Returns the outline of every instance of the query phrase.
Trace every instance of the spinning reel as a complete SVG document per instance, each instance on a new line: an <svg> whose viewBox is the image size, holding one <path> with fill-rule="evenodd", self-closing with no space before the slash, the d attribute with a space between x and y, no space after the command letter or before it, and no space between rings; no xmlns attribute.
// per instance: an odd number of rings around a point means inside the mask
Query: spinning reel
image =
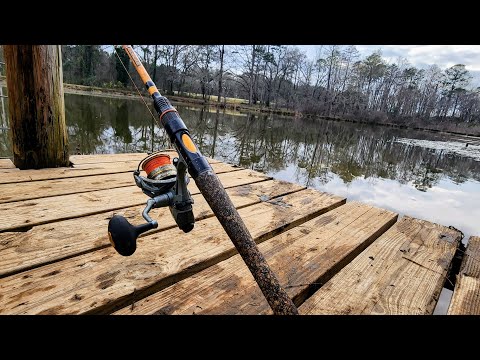
<svg viewBox="0 0 480 360"><path fill-rule="evenodd" d="M187 174L187 165L180 153L178 158L174 158L172 163L169 154L157 152L151 154L141 161L133 174L136 185L149 197L141 216L148 222L136 226L132 225L126 218L120 215L116 215L111 218L108 225L108 231L110 242L118 253L124 256L130 256L136 251L136 241L139 235L147 231L158 227L158 222L152 219L148 214L151 209L168 206L173 217L179 228L186 233L193 229L195 220L192 209L193 200L187 188L189 182L189 178ZM147 173L147 177L140 176L140 166Z"/></svg>

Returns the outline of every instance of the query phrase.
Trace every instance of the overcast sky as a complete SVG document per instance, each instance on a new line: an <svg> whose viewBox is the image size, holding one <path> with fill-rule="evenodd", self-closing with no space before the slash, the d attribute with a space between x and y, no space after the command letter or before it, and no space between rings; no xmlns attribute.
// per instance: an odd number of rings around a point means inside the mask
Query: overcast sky
<svg viewBox="0 0 480 360"><path fill-rule="evenodd" d="M436 64L443 70L456 64L464 64L474 78L472 79L471 86L480 87L480 45L355 45L363 59L364 58L380 48L383 57L389 62L395 62L399 57L406 58L414 67L425 68L432 64ZM298 45L298 47L305 51L311 59L315 59L319 45ZM112 49L106 51L113 51Z"/></svg>
<svg viewBox="0 0 480 360"><path fill-rule="evenodd" d="M394 62L400 57L406 58L414 67L424 68L435 63L442 69L450 67L456 64L462 64L466 65L466 69L474 76L473 85L480 86L480 45L356 45L357 50L361 53L362 58L369 55L380 48L383 57L390 62ZM316 52L319 47L318 45L301 45L300 48L304 49L310 58L315 58Z"/></svg>

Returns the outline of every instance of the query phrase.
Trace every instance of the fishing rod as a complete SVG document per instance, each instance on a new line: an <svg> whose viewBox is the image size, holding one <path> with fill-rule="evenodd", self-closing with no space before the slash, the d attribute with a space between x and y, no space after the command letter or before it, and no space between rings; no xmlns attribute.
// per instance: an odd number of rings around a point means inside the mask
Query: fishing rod
<svg viewBox="0 0 480 360"><path fill-rule="evenodd" d="M292 300L280 285L277 278L267 263L213 169L194 143L187 128L176 109L172 106L167 98L161 95L133 49L130 45L122 45L150 95L159 119L178 155L171 164L169 155L155 153L142 160L134 174L135 182L149 198L142 214L147 223L135 226L122 216L116 215L109 221L108 230L111 243L120 254L126 256L132 255L136 248L137 237L142 233L158 227L158 223L147 214L151 209L165 206L169 206L171 213L180 229L187 233L193 229L195 220L192 210L193 201L187 188L188 182L187 170L194 180L197 186L221 224L249 269L274 313L278 315L297 315L298 311ZM140 176L140 165L147 174L147 178Z"/></svg>

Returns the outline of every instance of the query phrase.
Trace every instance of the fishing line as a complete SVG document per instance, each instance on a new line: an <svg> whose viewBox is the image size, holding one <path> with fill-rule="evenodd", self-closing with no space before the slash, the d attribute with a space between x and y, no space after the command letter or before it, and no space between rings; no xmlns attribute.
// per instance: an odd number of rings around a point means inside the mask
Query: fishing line
<svg viewBox="0 0 480 360"><path fill-rule="evenodd" d="M139 96L146 107L148 111L161 130L163 128L162 127L159 122L150 109L140 91L136 85L119 55L115 45L113 45L113 46L115 53L121 64L128 76L135 88ZM169 143L171 148L171 143L169 138Z"/></svg>

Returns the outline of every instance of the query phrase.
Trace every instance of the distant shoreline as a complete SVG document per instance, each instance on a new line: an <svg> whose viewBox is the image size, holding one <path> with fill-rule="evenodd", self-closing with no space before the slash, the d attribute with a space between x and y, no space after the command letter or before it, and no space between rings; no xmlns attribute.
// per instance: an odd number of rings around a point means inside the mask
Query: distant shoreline
<svg viewBox="0 0 480 360"><path fill-rule="evenodd" d="M174 95L167 95L168 99L177 104L218 107L229 109L236 111L260 113L268 113L286 116L314 119L321 119L347 122L371 125L387 126L402 129L407 129L433 132L442 134L459 135L476 139L480 138L480 134L453 131L424 127L413 126L390 123L386 123L363 120L354 120L344 118L305 114L285 109L274 109L263 107L256 105L250 105L242 103L224 102L220 104L215 101L211 101L190 97L186 97ZM64 92L68 94L84 95L125 99L138 99L138 93L128 90L113 88L106 88L64 83ZM5 77L0 77L0 86L6 86L6 82ZM146 95L142 94L145 99L150 99Z"/></svg>

